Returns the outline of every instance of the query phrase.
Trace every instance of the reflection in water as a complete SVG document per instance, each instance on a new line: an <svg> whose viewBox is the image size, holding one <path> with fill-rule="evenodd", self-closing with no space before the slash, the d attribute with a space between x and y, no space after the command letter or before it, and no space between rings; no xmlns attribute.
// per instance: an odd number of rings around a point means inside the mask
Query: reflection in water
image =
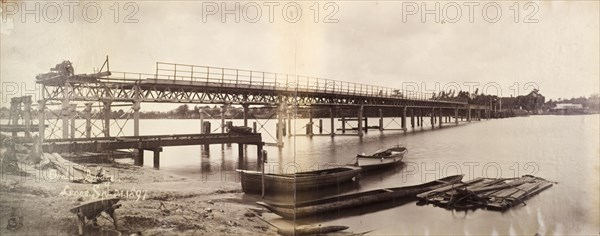
<svg viewBox="0 0 600 236"><path fill-rule="evenodd" d="M456 127L449 126L440 130L430 131L430 127L418 128L414 132L388 131L382 132L371 130L361 139L355 136L316 136L312 138L304 136L285 137L285 146L282 150L272 146L264 146L268 153L268 162L264 168L267 173L289 173L319 169L331 164L341 165L352 162L357 153L369 153L398 144L409 147L402 168L380 171L370 175L364 175L359 184L354 186L339 186L297 195L298 200L389 187L396 187L423 183L448 175L465 174L465 180L481 177L515 177L527 174L532 174L560 183L527 201L527 205L514 208L503 213L481 210L461 212L447 210L430 206L418 206L412 202L389 208L373 210L377 206L366 206L351 212L341 212L343 217L320 216L313 219L304 219L297 223L314 223L350 225L355 233L376 229L373 233L378 235L417 234L520 234L528 235L541 234L595 234L599 232L600 184L598 178L600 171L599 155L600 141L598 125L600 120L598 115L582 116L536 116L476 122ZM167 147L161 154L161 170L209 181L239 182L239 177L235 179L235 169L242 166L248 169L258 169L255 146L247 146L245 159L239 162L236 144L232 147L213 145L210 150L203 152L197 146L183 147ZM199 130L199 122L192 120L181 121L143 120L140 125L155 134L186 133L190 130ZM288 196L270 196L266 200L287 201L292 199ZM297 131L308 121L299 119L292 122ZM257 201L261 196L245 194L243 201ZM265 127L273 132L274 122L267 122ZM273 142L268 135L262 135L266 142ZM328 130L328 122L324 122L324 129ZM241 124L241 120L234 120L235 125ZM170 125L155 125L163 122ZM161 132L160 127L169 127Z"/></svg>

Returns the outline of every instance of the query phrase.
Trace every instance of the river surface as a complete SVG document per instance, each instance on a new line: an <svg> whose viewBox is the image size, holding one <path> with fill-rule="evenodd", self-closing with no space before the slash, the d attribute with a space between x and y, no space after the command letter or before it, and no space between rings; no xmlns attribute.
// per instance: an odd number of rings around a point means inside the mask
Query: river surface
<svg viewBox="0 0 600 236"><path fill-rule="evenodd" d="M361 138L354 136L316 136L311 138L304 136L284 137L285 147L280 150L273 146L265 146L268 154L267 172L288 172L312 170L322 168L330 163L344 164L352 162L357 153L368 153L398 144L406 146L409 150L402 167L363 176L358 187L338 191L353 192L382 188L418 184L453 174L465 174L463 181L479 177L514 177L531 174L559 183L526 201L527 206L519 206L502 213L483 210L463 212L447 210L431 206L419 206L412 202L378 211L369 206L355 209L349 213L339 213L332 216L300 220L300 224L313 223L347 225L355 232L374 230L374 235L421 234L441 235L456 234L499 235L510 234L526 235L575 234L598 235L600 216L600 146L599 128L600 120L598 115L576 116L536 116L466 122L444 124L445 128L432 130L426 120L425 129L417 128L408 132L371 130ZM165 147L161 155L161 170L208 181L240 181L234 169L241 168L256 169L256 146L247 146L247 154L242 164L238 163L238 145L213 145L206 151L197 146L175 147ZM200 130L200 122L196 120L141 120L141 134L165 134L194 133ZM257 120L266 128L259 130L266 142L274 142L275 126L274 121ZM295 119L293 125L296 133L303 133L307 119ZM399 128L399 119L385 118L384 125L388 128ZM248 201L257 201L259 196L245 194L244 199ZM147 152L145 163L152 166L152 154ZM325 133L329 133L329 119L323 119ZM368 125L378 124L378 118L371 118ZM218 120L211 120L213 129L218 129ZM234 120L234 124L241 124L242 120ZM314 193L310 196L318 196L326 193Z"/></svg>

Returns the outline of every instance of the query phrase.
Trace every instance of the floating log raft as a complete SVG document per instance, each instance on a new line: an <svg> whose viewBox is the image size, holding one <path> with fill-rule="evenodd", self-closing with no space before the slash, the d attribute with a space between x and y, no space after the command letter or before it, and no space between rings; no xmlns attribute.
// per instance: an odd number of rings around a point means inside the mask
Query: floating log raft
<svg viewBox="0 0 600 236"><path fill-rule="evenodd" d="M534 195L554 185L554 183L541 178L529 175L525 175L519 178L498 179L478 178L469 181L440 188L416 195L421 204L433 204L437 206L449 209L465 210L470 209L484 208L485 209L503 211L520 204L525 204L524 201Z"/></svg>

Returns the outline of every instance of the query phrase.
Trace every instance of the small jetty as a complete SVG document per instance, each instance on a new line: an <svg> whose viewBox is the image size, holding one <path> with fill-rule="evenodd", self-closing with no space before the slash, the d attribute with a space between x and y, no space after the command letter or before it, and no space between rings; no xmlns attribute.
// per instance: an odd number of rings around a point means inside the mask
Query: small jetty
<svg viewBox="0 0 600 236"><path fill-rule="evenodd" d="M424 205L429 204L448 209L459 210L484 209L500 211L504 211L520 204L525 204L524 201L529 198L553 186L554 182L549 181L542 178L529 175L525 175L518 178L476 178L472 180L457 184L447 186L416 195L419 203Z"/></svg>

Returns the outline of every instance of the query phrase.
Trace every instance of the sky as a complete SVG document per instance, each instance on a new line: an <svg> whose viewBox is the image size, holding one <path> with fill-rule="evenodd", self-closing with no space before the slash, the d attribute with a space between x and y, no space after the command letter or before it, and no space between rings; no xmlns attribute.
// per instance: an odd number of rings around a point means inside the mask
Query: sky
<svg viewBox="0 0 600 236"><path fill-rule="evenodd" d="M296 74L382 86L415 89L426 92L443 89L479 90L491 94L506 96L526 94L536 87L548 99L588 96L600 90L599 1L556 1L522 2L480 2L470 7L467 2L431 1L424 2L370 1L320 2L312 1L280 2L239 2L239 8L232 2L165 1L121 2L112 1L94 2L41 2L37 9L35 3L9 1L2 5L2 22L0 30L0 77L2 84L2 105L6 106L9 95L30 93L35 87L35 77L64 60L73 62L76 73L92 73L109 56L111 70L154 74L156 61ZM221 14L236 11L240 19L237 23L234 14ZM68 5L73 3L73 15L71 20ZM25 7L34 13L26 14Z"/></svg>

